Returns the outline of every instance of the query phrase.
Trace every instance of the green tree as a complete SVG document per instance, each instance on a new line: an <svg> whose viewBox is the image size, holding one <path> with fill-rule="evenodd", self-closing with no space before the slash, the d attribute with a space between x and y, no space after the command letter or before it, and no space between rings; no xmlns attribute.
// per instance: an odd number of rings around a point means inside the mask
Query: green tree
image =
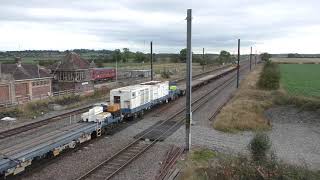
<svg viewBox="0 0 320 180"><path fill-rule="evenodd" d="M261 60L264 61L269 61L271 57L271 55L267 53L262 53L261 56Z"/></svg>
<svg viewBox="0 0 320 180"><path fill-rule="evenodd" d="M135 61L138 62L144 62L148 60L145 54L141 52L139 52L139 51L135 53Z"/></svg>
<svg viewBox="0 0 320 180"><path fill-rule="evenodd" d="M120 49L115 49L112 54L112 59L114 62L117 61L119 62L120 61L122 56L121 53Z"/></svg>
<svg viewBox="0 0 320 180"><path fill-rule="evenodd" d="M128 62L128 60L130 56L130 50L127 48L123 48L122 59L123 62Z"/></svg>
<svg viewBox="0 0 320 180"><path fill-rule="evenodd" d="M232 58L233 59L231 55L228 51L222 50L219 55L218 58L217 57L219 63L221 64L225 63L229 63L232 62Z"/></svg>
<svg viewBox="0 0 320 180"><path fill-rule="evenodd" d="M186 62L187 54L187 49L185 48L181 50L180 53L179 58L181 63L182 62Z"/></svg>

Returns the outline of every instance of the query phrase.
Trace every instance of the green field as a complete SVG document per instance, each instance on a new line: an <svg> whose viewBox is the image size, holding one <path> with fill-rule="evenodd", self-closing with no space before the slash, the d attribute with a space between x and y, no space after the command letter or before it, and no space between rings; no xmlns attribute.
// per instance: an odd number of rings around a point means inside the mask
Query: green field
<svg viewBox="0 0 320 180"><path fill-rule="evenodd" d="M294 95L300 95L312 97L320 97L320 64L280 64L281 78L281 83L286 90L287 90L289 94Z"/></svg>

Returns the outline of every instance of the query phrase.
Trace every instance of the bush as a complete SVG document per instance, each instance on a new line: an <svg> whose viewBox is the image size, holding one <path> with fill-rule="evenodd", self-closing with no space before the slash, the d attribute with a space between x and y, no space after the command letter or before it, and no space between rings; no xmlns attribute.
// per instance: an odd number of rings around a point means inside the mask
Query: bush
<svg viewBox="0 0 320 180"><path fill-rule="evenodd" d="M257 84L259 88L269 90L275 90L279 88L280 76L280 72L278 64L268 61L265 65L259 79L258 84Z"/></svg>
<svg viewBox="0 0 320 180"><path fill-rule="evenodd" d="M316 110L320 109L320 99L316 98L307 97L301 96L297 96L289 95L281 93L276 93L274 99L274 104L279 105L294 105L294 106L303 110L318 111Z"/></svg>
<svg viewBox="0 0 320 180"><path fill-rule="evenodd" d="M48 101L42 100L38 100L40 101L35 101L27 103L24 107L24 115L28 117L38 116L40 114L45 113L49 111L48 105Z"/></svg>
<svg viewBox="0 0 320 180"><path fill-rule="evenodd" d="M260 161L266 159L267 152L268 152L271 146L271 144L269 138L266 134L262 133L257 133L251 141L249 145L249 148L251 152L253 160L258 161Z"/></svg>
<svg viewBox="0 0 320 180"><path fill-rule="evenodd" d="M170 73L168 71L164 71L161 73L161 77L166 79L170 78Z"/></svg>
<svg viewBox="0 0 320 180"><path fill-rule="evenodd" d="M274 159L266 159L265 163L258 164L254 162L249 158L245 156L233 156L228 154L224 154L214 153L217 155L209 160L209 164L190 163L186 164L186 167L182 170L180 179L215 179L230 180L239 179L254 180L258 179L279 180L318 180L320 177L320 171L314 171L310 170L306 167L302 167L291 165L285 164Z"/></svg>
<svg viewBox="0 0 320 180"><path fill-rule="evenodd" d="M67 105L80 101L80 95L66 95L68 96L63 96L58 98L54 100L54 103L61 105Z"/></svg>
<svg viewBox="0 0 320 180"><path fill-rule="evenodd" d="M20 109L16 108L11 108L13 109L9 109L1 110L0 115L0 119L4 118L5 117L19 117L22 113L22 111Z"/></svg>

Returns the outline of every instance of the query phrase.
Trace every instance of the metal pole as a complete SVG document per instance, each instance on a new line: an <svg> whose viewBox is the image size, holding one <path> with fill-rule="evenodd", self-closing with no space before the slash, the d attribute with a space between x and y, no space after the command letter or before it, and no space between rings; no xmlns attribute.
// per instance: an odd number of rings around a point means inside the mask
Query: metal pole
<svg viewBox="0 0 320 180"><path fill-rule="evenodd" d="M255 67L257 63L257 51L255 51Z"/></svg>
<svg viewBox="0 0 320 180"><path fill-rule="evenodd" d="M249 58L250 62L250 72L252 68L252 45L250 48L250 54Z"/></svg>
<svg viewBox="0 0 320 180"><path fill-rule="evenodd" d="M240 67L240 39L238 39L238 56L237 71L237 88L239 88L239 81L240 71L239 73Z"/></svg>
<svg viewBox="0 0 320 180"><path fill-rule="evenodd" d="M153 45L151 40L150 44L151 52L150 54L151 58L150 56L151 60L150 58L151 64L151 81L153 81Z"/></svg>
<svg viewBox="0 0 320 180"><path fill-rule="evenodd" d="M203 66L202 67L204 72L204 63L205 65L204 61L205 57L204 59L204 49L203 47L203 52L202 56Z"/></svg>
<svg viewBox="0 0 320 180"><path fill-rule="evenodd" d="M187 58L186 62L187 62L186 89L186 151L189 151L191 147L191 133L190 129L192 118L191 102L192 98L191 95L192 91L191 87L192 81L192 55L191 42L192 18L192 11L193 10L189 9L187 11Z"/></svg>
<svg viewBox="0 0 320 180"><path fill-rule="evenodd" d="M116 83L118 80L118 65L117 60L118 62L118 56L116 59Z"/></svg>

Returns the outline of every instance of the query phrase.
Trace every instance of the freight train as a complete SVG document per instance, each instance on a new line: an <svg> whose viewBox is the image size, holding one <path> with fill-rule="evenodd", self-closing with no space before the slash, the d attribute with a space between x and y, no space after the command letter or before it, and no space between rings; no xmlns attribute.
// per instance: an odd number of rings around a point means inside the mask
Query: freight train
<svg viewBox="0 0 320 180"><path fill-rule="evenodd" d="M160 81L149 81L141 84L123 87L111 90L110 93L110 103L98 105L94 107L87 112L83 113L81 117L83 121L88 122L100 122L105 121L108 123L112 124L121 122L124 119L134 119L143 116L144 112L150 109L154 106L163 103L167 103L171 100L175 99L181 94L177 88L173 88L174 84L169 85L169 81L162 82Z"/></svg>
<svg viewBox="0 0 320 180"><path fill-rule="evenodd" d="M94 82L103 81L114 80L116 77L116 72L115 68L92 68L91 71L91 78Z"/></svg>
<svg viewBox="0 0 320 180"><path fill-rule="evenodd" d="M174 83L154 81L147 82L135 85L118 88L110 91L110 102L97 105L93 107L87 112L82 114L80 122L67 125L48 134L44 134L40 135L35 138L31 138L21 143L0 149L0 175L4 176L13 175L20 173L36 159L42 158L48 156L56 156L66 149L74 148L78 144L88 141L94 137L101 136L102 133L109 130L109 128L127 119L134 119L142 116L148 110L159 104L166 103L184 94L185 86L177 85ZM195 88L205 84L212 80L231 72L232 72L237 68L233 67L229 67L218 72L212 75L209 75L192 82L192 88Z"/></svg>

